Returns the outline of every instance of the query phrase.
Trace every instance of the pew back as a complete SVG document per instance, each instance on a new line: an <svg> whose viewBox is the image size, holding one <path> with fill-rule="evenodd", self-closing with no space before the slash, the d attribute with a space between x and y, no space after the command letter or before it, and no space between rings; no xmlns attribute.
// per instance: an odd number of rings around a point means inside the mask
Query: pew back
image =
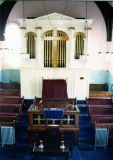
<svg viewBox="0 0 113 160"><path fill-rule="evenodd" d="M6 96L3 97L4 96L0 97L0 104L23 104L24 98L24 97L13 96L9 97L10 96L6 97Z"/></svg>
<svg viewBox="0 0 113 160"><path fill-rule="evenodd" d="M103 97L89 97L91 98L86 98L86 102L87 106L97 106L95 105L100 106L98 105L103 106L109 105L110 107L110 105L113 106L113 102L111 97L105 97L107 98Z"/></svg>
<svg viewBox="0 0 113 160"><path fill-rule="evenodd" d="M100 115L105 116L107 115L108 116L113 115L113 107L90 107L89 110L89 115L90 113L92 117L92 115L98 115L96 116Z"/></svg>
<svg viewBox="0 0 113 160"><path fill-rule="evenodd" d="M18 89L0 89L0 96L20 96L20 90Z"/></svg>

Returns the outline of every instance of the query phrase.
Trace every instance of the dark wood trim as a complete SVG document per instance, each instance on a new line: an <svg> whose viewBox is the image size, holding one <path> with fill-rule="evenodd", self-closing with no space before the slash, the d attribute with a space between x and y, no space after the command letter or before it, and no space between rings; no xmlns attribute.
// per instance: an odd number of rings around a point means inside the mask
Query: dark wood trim
<svg viewBox="0 0 113 160"><path fill-rule="evenodd" d="M96 3L100 10L104 18L106 26L107 35L107 39L105 40L109 41L112 41L112 25L113 21L112 23L113 19L113 9L107 2L99 1L94 2Z"/></svg>
<svg viewBox="0 0 113 160"><path fill-rule="evenodd" d="M0 7L0 41L3 41L4 39L4 35L5 27L7 20L8 17L12 9L16 3L18 1L5 1L5 3L4 1Z"/></svg>

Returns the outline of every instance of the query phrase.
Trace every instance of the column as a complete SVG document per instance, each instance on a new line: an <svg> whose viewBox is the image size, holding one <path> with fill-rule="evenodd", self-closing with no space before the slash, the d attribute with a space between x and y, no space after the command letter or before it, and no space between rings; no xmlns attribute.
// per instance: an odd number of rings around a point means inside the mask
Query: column
<svg viewBox="0 0 113 160"><path fill-rule="evenodd" d="M74 55L75 57L74 53L75 55L75 41L74 37L75 31L75 27L70 27L68 28L70 32L69 41L68 53L67 56L68 56L67 59L68 60L67 65L69 65L69 66L73 64L74 60ZM70 57L69 58L69 56L70 56Z"/></svg>
<svg viewBox="0 0 113 160"><path fill-rule="evenodd" d="M38 64L42 67L43 67L44 59L44 54L43 47L44 49L42 38L41 40L42 31L42 27L37 27L35 28L36 30L37 35L36 44L36 58L38 62Z"/></svg>
<svg viewBox="0 0 113 160"><path fill-rule="evenodd" d="M57 38L56 40L57 34L57 30L58 29L54 28L53 33L53 37L54 37L52 45L52 65L55 69L56 68L58 64L57 61L57 56L58 58L57 51Z"/></svg>

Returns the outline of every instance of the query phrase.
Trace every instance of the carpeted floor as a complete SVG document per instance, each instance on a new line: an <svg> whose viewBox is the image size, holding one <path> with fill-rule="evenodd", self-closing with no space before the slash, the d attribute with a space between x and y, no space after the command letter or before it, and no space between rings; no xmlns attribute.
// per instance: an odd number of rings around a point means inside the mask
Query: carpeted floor
<svg viewBox="0 0 113 160"><path fill-rule="evenodd" d="M99 147L95 149L94 144L94 128L92 128L90 123L90 119L88 115L87 108L85 105L86 104L78 103L78 106L80 110L79 121L79 126L80 130L79 137L79 142L78 146L74 146L73 148L73 152L72 157L70 155L69 160L113 160L113 149L111 146L107 146L106 149L103 147ZM32 158L32 156L30 152L29 138L28 131L28 117L27 110L29 107L32 101L25 101L25 106L26 108L23 113L21 122L19 124L16 128L16 143L13 145L5 145L4 147L0 146L0 160L31 160ZM38 157L37 160L55 160L55 159L59 160L63 160L63 158L49 157Z"/></svg>

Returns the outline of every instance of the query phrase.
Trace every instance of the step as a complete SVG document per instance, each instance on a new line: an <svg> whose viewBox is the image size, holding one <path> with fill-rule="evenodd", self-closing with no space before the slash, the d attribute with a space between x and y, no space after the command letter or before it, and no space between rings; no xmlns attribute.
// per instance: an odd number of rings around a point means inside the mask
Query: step
<svg viewBox="0 0 113 160"><path fill-rule="evenodd" d="M91 151L95 149L95 146L93 144L85 143L79 143L79 150L84 151Z"/></svg>

